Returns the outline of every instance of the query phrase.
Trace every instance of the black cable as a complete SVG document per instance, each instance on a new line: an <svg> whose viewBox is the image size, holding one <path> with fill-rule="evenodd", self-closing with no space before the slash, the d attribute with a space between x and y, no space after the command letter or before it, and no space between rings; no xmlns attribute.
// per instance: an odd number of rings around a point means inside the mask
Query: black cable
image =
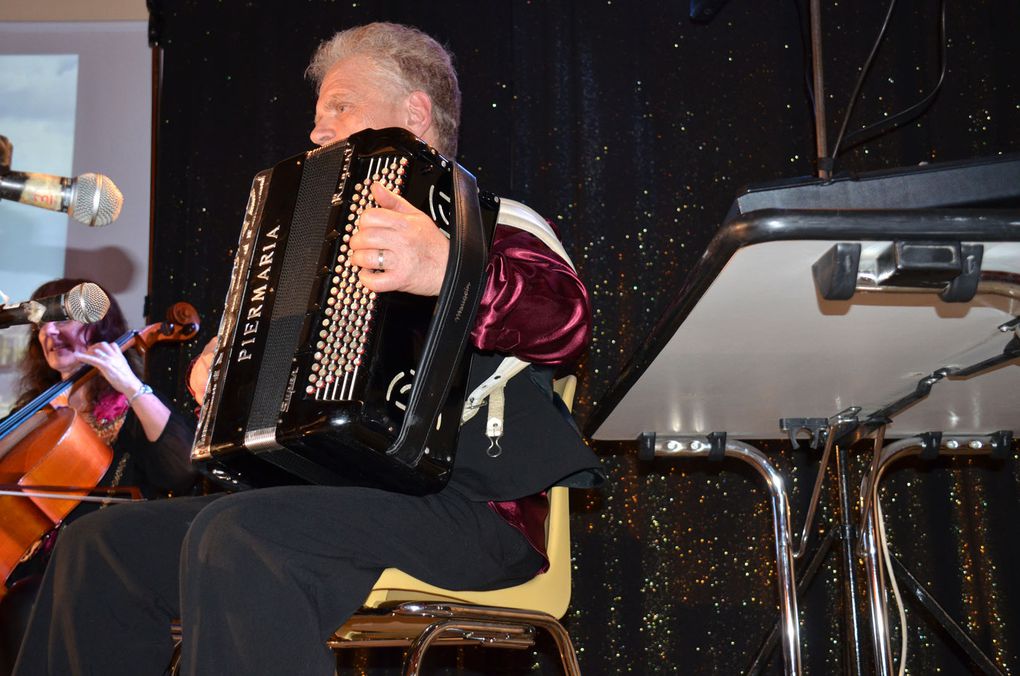
<svg viewBox="0 0 1020 676"><path fill-rule="evenodd" d="M814 94L811 75L811 67L812 59L808 34L810 31L808 24L800 5L800 0L792 0L795 9L798 28L798 36L800 40L803 63L804 84L808 98L808 101L812 111L814 110Z"/></svg>
<svg viewBox="0 0 1020 676"><path fill-rule="evenodd" d="M846 112L838 135L829 158L833 163L838 154L840 145L864 81L869 71L875 56L885 36L891 15L896 4L896 0L890 0L890 4L878 35L855 86L847 106Z"/></svg>
<svg viewBox="0 0 1020 676"><path fill-rule="evenodd" d="M943 84L946 75L948 59L946 33L947 19L946 4L945 0L940 1L941 6L939 30L939 40L941 47L939 54L940 66L940 74L937 82L929 94L915 104L895 115L884 119L851 133L846 140L846 148L851 148L884 132L908 122L923 113L925 108L930 106Z"/></svg>

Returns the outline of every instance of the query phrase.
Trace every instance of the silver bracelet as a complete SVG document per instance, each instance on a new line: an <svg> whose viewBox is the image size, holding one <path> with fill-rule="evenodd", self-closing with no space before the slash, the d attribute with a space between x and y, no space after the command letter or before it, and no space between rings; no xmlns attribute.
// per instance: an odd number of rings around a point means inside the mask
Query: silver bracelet
<svg viewBox="0 0 1020 676"><path fill-rule="evenodd" d="M136 399L141 396L148 394L152 394L153 390L148 384L142 383L139 388L128 400L129 406L133 404Z"/></svg>

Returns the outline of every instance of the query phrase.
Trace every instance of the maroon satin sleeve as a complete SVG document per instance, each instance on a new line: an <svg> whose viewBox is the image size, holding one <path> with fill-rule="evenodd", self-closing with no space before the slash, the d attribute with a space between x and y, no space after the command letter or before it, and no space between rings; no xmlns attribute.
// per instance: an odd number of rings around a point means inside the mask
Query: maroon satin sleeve
<svg viewBox="0 0 1020 676"><path fill-rule="evenodd" d="M558 365L572 361L581 355L588 343L591 331L591 314L589 297L586 289L570 266L533 235L513 227L498 225L495 230L487 271L487 281L472 334L472 341L478 349L511 354L523 360L539 364Z"/></svg>
<svg viewBox="0 0 1020 676"><path fill-rule="evenodd" d="M516 500L499 502L495 501L488 502L488 506L505 521L520 532L528 542L545 560L537 573L547 572L549 566L545 538L545 526L550 508L547 493L544 491L538 494L524 497Z"/></svg>

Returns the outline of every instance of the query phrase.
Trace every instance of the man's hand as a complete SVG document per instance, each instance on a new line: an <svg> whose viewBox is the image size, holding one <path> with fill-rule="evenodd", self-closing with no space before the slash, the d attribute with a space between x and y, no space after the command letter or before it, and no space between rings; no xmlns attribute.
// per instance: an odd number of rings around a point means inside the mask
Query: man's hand
<svg viewBox="0 0 1020 676"><path fill-rule="evenodd" d="M213 337L206 345L198 357L192 362L187 378L187 386L192 395L199 405L203 405L209 376L219 337Z"/></svg>
<svg viewBox="0 0 1020 676"><path fill-rule="evenodd" d="M376 182L370 186L378 207L364 211L359 220L359 230L350 240L352 263L361 267L359 279L368 289L376 292L401 291L424 296L438 296L445 273L449 252L449 241L428 215L414 207L404 199Z"/></svg>

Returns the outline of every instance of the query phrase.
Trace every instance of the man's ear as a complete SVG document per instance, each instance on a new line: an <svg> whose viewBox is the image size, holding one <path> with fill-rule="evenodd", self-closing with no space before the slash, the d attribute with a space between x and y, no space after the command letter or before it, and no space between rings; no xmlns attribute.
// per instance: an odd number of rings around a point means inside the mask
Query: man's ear
<svg viewBox="0 0 1020 676"><path fill-rule="evenodd" d="M408 95L406 103L407 123L406 127L418 137L425 139L427 133L433 126L431 98L423 91L415 90Z"/></svg>

